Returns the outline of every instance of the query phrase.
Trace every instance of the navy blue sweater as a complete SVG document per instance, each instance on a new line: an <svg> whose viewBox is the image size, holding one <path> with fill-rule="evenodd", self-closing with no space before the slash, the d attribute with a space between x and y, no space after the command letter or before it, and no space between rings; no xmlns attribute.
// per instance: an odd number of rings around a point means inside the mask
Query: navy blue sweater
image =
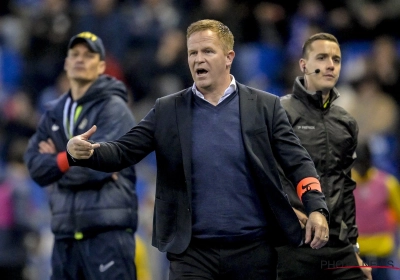
<svg viewBox="0 0 400 280"><path fill-rule="evenodd" d="M192 181L193 237L204 239L239 240L251 240L255 237L263 235L266 230L266 219L251 176L242 139L239 110L239 97L236 91L221 103L215 106L196 96L194 100L192 143Z"/></svg>

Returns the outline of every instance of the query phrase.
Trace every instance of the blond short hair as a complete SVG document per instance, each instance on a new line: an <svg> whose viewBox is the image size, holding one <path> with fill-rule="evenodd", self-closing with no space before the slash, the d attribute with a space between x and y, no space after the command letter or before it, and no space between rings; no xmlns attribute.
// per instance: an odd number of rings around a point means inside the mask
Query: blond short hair
<svg viewBox="0 0 400 280"><path fill-rule="evenodd" d="M216 20L206 19L202 20L200 20L193 23L187 28L187 34L186 36L188 40L189 38L193 33L201 31L210 30L216 33L218 38L221 42L223 46L224 51L227 52L231 50L233 50L234 42L234 37L232 33L228 27L222 23Z"/></svg>

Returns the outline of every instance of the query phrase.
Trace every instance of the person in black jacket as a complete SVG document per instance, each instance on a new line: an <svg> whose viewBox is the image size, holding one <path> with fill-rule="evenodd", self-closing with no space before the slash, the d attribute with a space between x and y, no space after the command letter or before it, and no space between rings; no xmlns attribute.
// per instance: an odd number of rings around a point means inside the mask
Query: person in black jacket
<svg viewBox="0 0 400 280"><path fill-rule="evenodd" d="M188 62L194 82L193 86L176 93L157 99L155 105L140 123L116 141L100 142L91 137L97 134L95 126L83 134L71 138L67 145L69 165L87 166L100 171L114 172L137 163L153 150L156 154L157 164L157 174L152 245L166 253L170 262L169 279L242 279L262 280L276 278L276 253L273 246L289 243L296 247L304 242L316 250L326 244L329 231L325 217L319 211L328 213L314 164L294 133L277 96L239 84L229 72L235 55L233 35L227 26L216 20L201 20L191 24L187 31ZM298 186L299 192L310 216L304 241L299 222L281 186L276 162L280 163L294 185Z"/></svg>
<svg viewBox="0 0 400 280"><path fill-rule="evenodd" d="M333 35L326 33L319 33L312 36L305 42L299 64L304 76L296 78L293 88L293 93L282 97L281 101L296 135L300 138L301 143L307 150L315 164L326 199L330 214L329 226L330 230L329 244L320 250L312 250L307 246L301 246L295 249L285 246L278 248L278 279L364 279L363 273L370 279L370 268L352 268L364 265L357 253L357 239L358 233L355 218L355 202L353 191L357 185L351 178L351 168L356 157L355 152L357 144L358 128L356 121L342 108L333 104L334 100L340 96L335 86L339 77L341 66L341 53L338 41ZM283 186L302 224L307 224L307 213L302 203L293 189L289 180L282 176Z"/></svg>
<svg viewBox="0 0 400 280"><path fill-rule="evenodd" d="M111 140L123 135L135 124L133 116L127 104L127 92L123 83L112 77L104 74L105 68L105 53L104 46L100 38L88 31L73 36L70 40L64 67L70 83L70 90L50 103L29 143L24 157L31 176L40 186L47 187L49 191L52 216L51 226L55 237L52 259L52 279L136 279L136 269L133 261L135 248L134 234L137 226L137 199L135 186L136 178L134 167L130 166L113 173L95 171L88 168L69 166L66 154L66 144L70 138L83 132L96 123L99 132L92 140L99 141Z"/></svg>

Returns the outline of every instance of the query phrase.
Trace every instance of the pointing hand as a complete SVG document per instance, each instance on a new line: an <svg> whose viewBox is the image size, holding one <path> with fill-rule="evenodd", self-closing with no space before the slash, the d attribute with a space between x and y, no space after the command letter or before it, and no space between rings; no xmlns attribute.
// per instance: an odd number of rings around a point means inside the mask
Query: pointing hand
<svg viewBox="0 0 400 280"><path fill-rule="evenodd" d="M99 143L90 144L92 143L88 142L89 138L95 133L97 129L96 125L93 125L89 130L82 134L74 137L69 140L67 144L67 150L70 155L74 158L77 159L87 159L91 157L93 153L96 148L100 147Z"/></svg>

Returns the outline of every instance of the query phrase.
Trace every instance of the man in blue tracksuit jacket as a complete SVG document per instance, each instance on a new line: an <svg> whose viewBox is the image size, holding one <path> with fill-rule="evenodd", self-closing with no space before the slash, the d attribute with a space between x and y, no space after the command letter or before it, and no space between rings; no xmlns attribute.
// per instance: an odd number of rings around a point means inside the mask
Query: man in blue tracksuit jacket
<svg viewBox="0 0 400 280"><path fill-rule="evenodd" d="M65 68L71 87L69 91L56 100L50 103L38 126L37 131L31 138L25 154L25 161L31 176L40 186L47 187L49 191L52 216L51 227L55 237L52 259L52 279L136 279L136 269L133 261L135 248L134 235L137 225L137 198L135 188L136 177L134 167L129 167L115 173L100 172L81 167L69 167L65 148L69 139L75 135L79 135L96 123L99 130L96 141L105 141L114 139L126 133L134 124L134 118L127 104L127 93L124 84L112 77L103 74L105 69L105 51L101 39L90 32L83 32L71 38L65 63Z"/></svg>

